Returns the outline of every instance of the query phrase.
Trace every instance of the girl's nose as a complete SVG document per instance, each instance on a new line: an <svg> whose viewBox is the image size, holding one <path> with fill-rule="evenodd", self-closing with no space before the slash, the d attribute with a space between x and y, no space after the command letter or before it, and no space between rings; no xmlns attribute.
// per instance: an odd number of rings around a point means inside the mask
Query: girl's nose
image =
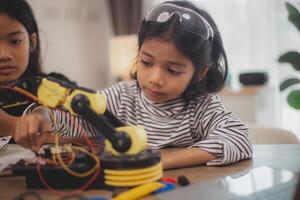
<svg viewBox="0 0 300 200"><path fill-rule="evenodd" d="M164 79L163 70L158 66L153 67L153 70L150 71L149 78L149 82L155 86L160 87L162 87L164 83Z"/></svg>
<svg viewBox="0 0 300 200"><path fill-rule="evenodd" d="M5 45L0 44L0 62L2 62L7 61L11 59L11 54L8 48L6 47L5 46Z"/></svg>

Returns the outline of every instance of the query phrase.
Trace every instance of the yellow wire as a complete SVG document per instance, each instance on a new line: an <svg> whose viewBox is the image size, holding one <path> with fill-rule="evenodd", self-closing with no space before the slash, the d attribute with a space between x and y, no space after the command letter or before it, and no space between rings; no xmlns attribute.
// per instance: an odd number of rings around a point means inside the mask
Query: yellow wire
<svg viewBox="0 0 300 200"><path fill-rule="evenodd" d="M5 109L17 106L19 106L23 105L28 104L28 101L23 101L25 102L19 102L12 104L3 106L3 108L7 108Z"/></svg>
<svg viewBox="0 0 300 200"><path fill-rule="evenodd" d="M71 155L71 159L68 163L69 167L74 161L76 156L75 153L72 148L70 149Z"/></svg>
<svg viewBox="0 0 300 200"><path fill-rule="evenodd" d="M82 178L86 177L90 175L100 167L100 163L99 158L95 155L92 154L84 149L80 147L71 147L79 151L81 151L94 158L94 159L96 163L94 167L88 171L83 173L79 173L72 170L64 163L62 159L60 154L58 152L57 157L60 164L64 169L66 171L70 174L76 177ZM55 146L58 150L59 144L58 146L59 140L59 139L57 135L55 135Z"/></svg>
<svg viewBox="0 0 300 200"><path fill-rule="evenodd" d="M78 173L74 171L73 171L66 165L62 159L61 155L59 152L59 138L56 134L55 137L55 147L57 151L58 152L53 154L53 159L56 160L56 156L61 166L70 174L74 176L82 178L90 175L100 167L100 162L98 157L92 154L84 149L79 147L75 148L76 147L71 147L71 151L70 151L72 155L72 159L68 162L68 165L71 165L75 159L76 156L74 151L72 150L74 149L78 149L76 150L81 151L94 158L94 159L96 163L94 167L88 171L83 173ZM54 92L54 95L65 97L61 95L45 85L43 85L44 87L53 92ZM51 116L54 124L56 124L56 117L51 111ZM31 94L21 89L21 93L22 92L27 95L30 96ZM36 100L38 100L37 97Z"/></svg>
<svg viewBox="0 0 300 200"><path fill-rule="evenodd" d="M70 154L71 152L71 158L68 162L69 167L74 161L76 156L75 157L75 153L71 147L68 151L69 151ZM54 161L59 162L59 161L56 157L56 153L53 153L52 158ZM58 153L58 150L55 146L55 148Z"/></svg>
<svg viewBox="0 0 300 200"><path fill-rule="evenodd" d="M94 159L96 163L94 167L88 171L83 173L78 173L74 171L71 170L63 161L61 156L59 152L59 139L57 135L55 135L55 147L58 153L54 153L53 158L53 160L56 160L56 158L55 154L57 154L57 158L62 167L69 173L74 176L82 178L90 175L100 167L100 162L98 157L94 155L82 148L78 147L77 148L73 147L72 148L76 149L79 151L81 151L94 158ZM13 87L13 89L17 92L26 96L34 100L35 101L39 102L39 98L33 95L29 92L21 88L17 87ZM73 162L75 158L75 154L72 150L72 158L69 164ZM51 114L52 120L53 118L54 123L56 123L56 119L55 115ZM48 88L45 86L47 89L51 89L49 88Z"/></svg>

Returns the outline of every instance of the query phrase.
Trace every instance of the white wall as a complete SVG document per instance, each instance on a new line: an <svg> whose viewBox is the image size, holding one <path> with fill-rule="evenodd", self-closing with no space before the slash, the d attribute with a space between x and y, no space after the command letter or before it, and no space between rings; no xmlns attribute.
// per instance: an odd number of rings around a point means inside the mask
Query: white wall
<svg viewBox="0 0 300 200"><path fill-rule="evenodd" d="M100 0L28 0L32 6L34 11L40 28L40 32L42 47L43 67L46 72L60 72L77 81L80 85L95 89L101 89L107 86L111 83L111 76L109 64L109 38L111 37L112 31L109 9L106 1Z"/></svg>

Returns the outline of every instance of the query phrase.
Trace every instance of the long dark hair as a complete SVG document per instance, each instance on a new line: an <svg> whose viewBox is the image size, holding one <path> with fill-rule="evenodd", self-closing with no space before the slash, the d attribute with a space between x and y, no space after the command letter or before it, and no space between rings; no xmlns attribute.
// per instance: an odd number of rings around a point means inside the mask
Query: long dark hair
<svg viewBox="0 0 300 200"><path fill-rule="evenodd" d="M148 22L144 19L141 24L138 39L138 43L139 51L146 39L153 38L161 38L172 41L176 46L177 50L190 59L196 67L193 77L189 85L183 94L184 99L190 100L197 96L205 95L217 92L222 89L227 75L228 67L227 59L220 33L214 21L206 11L198 8L190 2L186 1L170 1L162 3L170 3L193 10L200 14L209 23L212 28L214 33L212 38L205 40L194 34L181 29L180 24L176 18L170 18L166 23L151 22L153 21ZM201 70L203 66L209 67L204 79L199 80ZM136 72L134 69L131 74L132 78L136 79Z"/></svg>
<svg viewBox="0 0 300 200"><path fill-rule="evenodd" d="M0 0L0 14L5 14L21 23L25 28L30 36L34 33L36 33L37 37L37 42L36 46L34 50L30 52L29 58L29 62L26 70L21 77L30 77L40 75L42 72L40 61L40 41L38 27L37 23L32 10L30 6L27 2L26 0Z"/></svg>

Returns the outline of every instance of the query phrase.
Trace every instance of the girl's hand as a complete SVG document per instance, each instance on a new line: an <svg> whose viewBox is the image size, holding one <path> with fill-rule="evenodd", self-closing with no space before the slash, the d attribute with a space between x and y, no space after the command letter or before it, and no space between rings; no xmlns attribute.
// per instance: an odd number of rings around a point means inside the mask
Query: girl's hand
<svg viewBox="0 0 300 200"><path fill-rule="evenodd" d="M44 143L46 143L49 138L51 134L51 110L45 107L38 107L31 113L17 118L16 127L13 135L16 142L21 145L27 148L29 148L37 152L41 147Z"/></svg>

